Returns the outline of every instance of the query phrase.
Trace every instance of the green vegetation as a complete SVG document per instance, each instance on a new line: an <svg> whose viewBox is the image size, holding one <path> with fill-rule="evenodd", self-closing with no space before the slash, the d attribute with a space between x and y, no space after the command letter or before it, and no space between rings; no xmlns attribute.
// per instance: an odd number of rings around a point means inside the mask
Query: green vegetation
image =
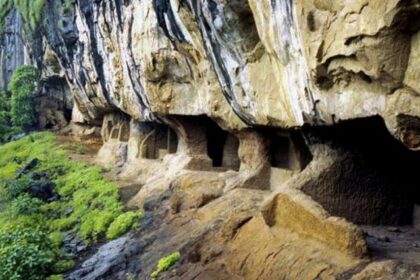
<svg viewBox="0 0 420 280"><path fill-rule="evenodd" d="M3 27L5 17L9 14L13 7L17 8L25 24L25 28L28 30L34 31L39 25L42 19L44 12L45 4L46 0L0 0L0 21Z"/></svg>
<svg viewBox="0 0 420 280"><path fill-rule="evenodd" d="M5 94L7 93L1 93L0 91L0 143L4 141L9 135L11 132L12 122L11 124L10 107L10 102L9 97Z"/></svg>
<svg viewBox="0 0 420 280"><path fill-rule="evenodd" d="M46 275L50 269L51 264L53 264L56 253L52 248L51 244L44 232L38 229L26 227L11 227L0 231L0 279L19 280L19 279L38 280L43 279L43 275Z"/></svg>
<svg viewBox="0 0 420 280"><path fill-rule="evenodd" d="M159 260L156 270L151 274L152 279L157 279L160 273L168 270L180 260L181 256L182 255L178 252L175 252L170 255Z"/></svg>
<svg viewBox="0 0 420 280"><path fill-rule="evenodd" d="M45 4L45 0L14 0L14 4L18 9L25 23L28 24L31 30L35 30L39 24L43 16Z"/></svg>
<svg viewBox="0 0 420 280"><path fill-rule="evenodd" d="M74 268L75 264L76 264L74 260L61 260L57 262L56 262L54 266L54 271L58 273L63 273L68 271Z"/></svg>
<svg viewBox="0 0 420 280"><path fill-rule="evenodd" d="M11 10L13 6L13 1L9 0L0 0L0 29L2 29L3 28L5 24L4 20L7 15L8 15Z"/></svg>
<svg viewBox="0 0 420 280"><path fill-rule="evenodd" d="M42 20L45 14L46 0L0 0L0 29L3 29L5 17L9 14L13 7L16 7L19 12L24 23L24 28L28 33L32 33L38 29L42 24ZM56 4L60 13L66 13L70 12L73 4L73 0L61 0L61 3Z"/></svg>
<svg viewBox="0 0 420 280"><path fill-rule="evenodd" d="M18 280L22 279L31 280L45 279L50 275L49 279L61 279L61 274L74 267L74 261L62 251L64 236L70 232L81 237L87 245L109 235L115 238L124 233L134 225L139 223L141 215L131 212L124 213L123 206L120 201L117 186L102 177L100 168L87 166L69 160L67 152L55 144L53 133L34 133L18 141L8 143L0 146L0 276L0 280L11 279ZM34 183L33 174L44 174L54 183L59 199L48 202L32 197L28 193L28 189ZM39 163L29 174L23 175L17 179L15 173L34 159L38 159Z"/></svg>
<svg viewBox="0 0 420 280"><path fill-rule="evenodd" d="M84 145L81 143L75 142L77 143L67 144L65 147L67 150L72 151L76 153L81 155L86 154L86 150Z"/></svg>
<svg viewBox="0 0 420 280"><path fill-rule="evenodd" d="M11 213L12 213L11 217L16 218L14 217L19 217L20 215L24 215L39 214L41 205L43 204L42 201L29 195L25 193L19 196L15 199L11 201Z"/></svg>
<svg viewBox="0 0 420 280"><path fill-rule="evenodd" d="M142 217L140 213L132 212L126 212L117 217L110 225L107 231L106 236L108 239L114 239L124 234L134 226Z"/></svg>
<svg viewBox="0 0 420 280"><path fill-rule="evenodd" d="M62 280L64 279L63 275L59 274L57 275L52 275L45 279L48 280Z"/></svg>
<svg viewBox="0 0 420 280"><path fill-rule="evenodd" d="M33 94L36 89L38 80L38 76L36 68L32 66L25 65L17 68L13 74L10 82L8 86L11 96L6 93L0 93L0 143L5 142L11 135L15 135L28 130L36 124L36 117L33 99Z"/></svg>
<svg viewBox="0 0 420 280"><path fill-rule="evenodd" d="M25 130L29 129L36 124L35 111L33 99L33 94L37 86L38 76L36 68L27 64L16 69L13 74L10 82L7 89L11 92L11 119L14 126L20 129Z"/></svg>

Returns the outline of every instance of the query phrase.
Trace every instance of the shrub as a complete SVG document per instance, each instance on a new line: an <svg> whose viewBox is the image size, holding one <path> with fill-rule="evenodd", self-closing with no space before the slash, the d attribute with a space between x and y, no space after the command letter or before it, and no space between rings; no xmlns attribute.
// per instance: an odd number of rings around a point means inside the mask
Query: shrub
<svg viewBox="0 0 420 280"><path fill-rule="evenodd" d="M72 269L75 265L75 261L73 260L61 260L56 263L55 262L54 269L53 269L55 273L63 273L68 271Z"/></svg>
<svg viewBox="0 0 420 280"><path fill-rule="evenodd" d="M53 246L58 247L60 247L64 240L64 236L63 233L56 231L58 232L52 232L49 236L49 238Z"/></svg>
<svg viewBox="0 0 420 280"><path fill-rule="evenodd" d="M10 102L8 98L5 93L0 93L0 142L4 142L6 140L7 136L9 133L11 128L10 109Z"/></svg>
<svg viewBox="0 0 420 280"><path fill-rule="evenodd" d="M39 214L40 212L40 207L41 207L43 203L40 199L34 198L27 194L22 194L13 200L11 204L12 216L16 217L20 215L26 215Z"/></svg>
<svg viewBox="0 0 420 280"><path fill-rule="evenodd" d="M117 216L118 214L111 212L104 211L98 210L94 210L89 213L86 213L82 218L81 224L79 232L82 238L86 241L91 241L89 240L96 241L102 234L103 236L109 226Z"/></svg>
<svg viewBox="0 0 420 280"><path fill-rule="evenodd" d="M117 217L112 223L108 229L106 236L109 239L115 239L129 231L139 220L141 218L141 214L140 213L132 212L126 212Z"/></svg>
<svg viewBox="0 0 420 280"><path fill-rule="evenodd" d="M175 252L170 255L166 257L160 259L158 263L157 268L151 275L152 279L156 279L159 275L162 272L166 271L180 260L181 256L182 255L178 252Z"/></svg>
<svg viewBox="0 0 420 280"><path fill-rule="evenodd" d="M6 188L7 194L9 199L13 199L23 194L30 188L33 183L33 181L27 176L22 176L21 178L12 180L6 183Z"/></svg>
<svg viewBox="0 0 420 280"><path fill-rule="evenodd" d="M35 111L33 99L33 94L37 86L38 76L36 68L32 66L25 65L16 69L13 74L10 82L8 88L12 95L11 98L11 119L14 126L23 130L27 130L31 128L36 124Z"/></svg>
<svg viewBox="0 0 420 280"><path fill-rule="evenodd" d="M0 232L0 280L39 280L44 279L49 273L55 257L55 253L51 248L51 244L46 234L39 230L27 228L23 229L14 228Z"/></svg>

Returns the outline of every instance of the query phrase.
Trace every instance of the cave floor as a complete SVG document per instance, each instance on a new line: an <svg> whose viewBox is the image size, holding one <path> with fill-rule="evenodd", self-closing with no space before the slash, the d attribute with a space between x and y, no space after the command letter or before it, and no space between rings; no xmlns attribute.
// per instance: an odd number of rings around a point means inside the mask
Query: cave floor
<svg viewBox="0 0 420 280"><path fill-rule="evenodd" d="M420 231L408 226L395 227L391 226L361 226L361 227L365 234L367 243L372 257L375 260L393 259L416 264L420 263Z"/></svg>

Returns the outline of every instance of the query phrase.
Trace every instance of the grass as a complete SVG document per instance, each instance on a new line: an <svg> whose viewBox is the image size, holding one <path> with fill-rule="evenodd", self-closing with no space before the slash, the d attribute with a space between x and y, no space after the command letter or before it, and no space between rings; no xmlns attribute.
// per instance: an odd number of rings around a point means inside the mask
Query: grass
<svg viewBox="0 0 420 280"><path fill-rule="evenodd" d="M86 149L84 145L82 143L76 142L77 143L65 144L61 146L66 150L71 151L77 154L83 155L86 154Z"/></svg>
<svg viewBox="0 0 420 280"><path fill-rule="evenodd" d="M140 221L142 215L132 212L125 212L119 198L117 185L103 178L101 169L97 167L90 167L70 160L66 151L54 143L55 138L52 133L45 132L32 134L18 141L5 144L0 147L0 233L16 228L33 229L42 232L48 238L55 253L53 269L49 273L60 274L74 265L71 259L62 258L61 250L64 234L69 231L78 234L87 244L96 242L108 236L113 239L118 237L125 233ZM47 174L54 184L60 199L52 202L45 202L32 198L26 193L27 185L31 183L29 176L24 176L18 180L15 179L15 173L36 157L40 162L33 171ZM0 248L0 260L5 257ZM45 278L49 275L41 275ZM0 275L0 280L4 279Z"/></svg>

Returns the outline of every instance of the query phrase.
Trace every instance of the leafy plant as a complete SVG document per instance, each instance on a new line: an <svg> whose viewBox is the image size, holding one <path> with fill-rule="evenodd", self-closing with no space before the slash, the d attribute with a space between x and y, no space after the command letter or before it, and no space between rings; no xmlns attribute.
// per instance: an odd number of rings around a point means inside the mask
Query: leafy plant
<svg viewBox="0 0 420 280"><path fill-rule="evenodd" d="M170 255L160 259L157 266L156 270L151 274L152 279L157 279L160 273L168 270L180 260L181 256L182 255L178 252L175 252Z"/></svg>
<svg viewBox="0 0 420 280"><path fill-rule="evenodd" d="M109 227L107 232L106 235L107 238L112 240L117 238L129 231L139 220L142 216L140 213L132 212L126 212L117 217L112 223Z"/></svg>
<svg viewBox="0 0 420 280"><path fill-rule="evenodd" d="M18 197L23 194L30 188L33 183L33 181L27 176L22 176L21 178L15 179L12 180L6 183L6 189L7 195L9 199L13 199Z"/></svg>
<svg viewBox="0 0 420 280"><path fill-rule="evenodd" d="M50 248L52 247L46 234L40 230L29 228L17 228L0 232L0 280L39 280L44 279L44 276L48 274L55 257L55 252Z"/></svg>
<svg viewBox="0 0 420 280"><path fill-rule="evenodd" d="M39 214L40 212L40 208L43 203L42 201L36 198L34 198L27 194L22 194L16 198L11 202L11 206L12 214L15 217L21 215L28 215Z"/></svg>

